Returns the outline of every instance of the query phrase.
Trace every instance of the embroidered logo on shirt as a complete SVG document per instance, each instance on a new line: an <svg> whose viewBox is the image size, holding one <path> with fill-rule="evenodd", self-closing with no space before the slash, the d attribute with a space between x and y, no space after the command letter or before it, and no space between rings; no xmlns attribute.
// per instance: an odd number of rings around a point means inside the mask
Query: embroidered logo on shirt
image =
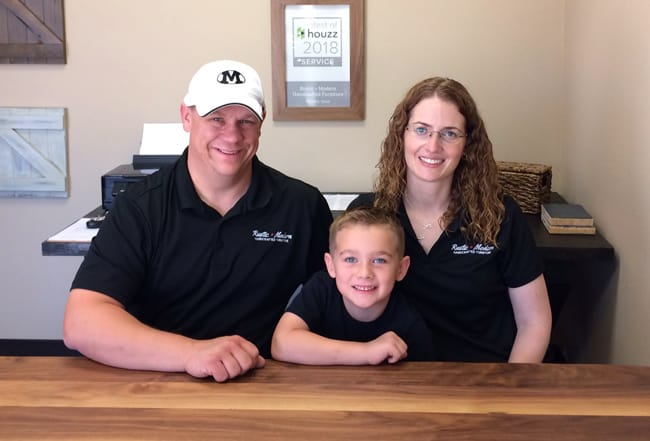
<svg viewBox="0 0 650 441"><path fill-rule="evenodd" d="M292 235L281 231L273 232L261 231L257 230L253 230L252 235L253 239L257 241L289 243L292 239Z"/></svg>
<svg viewBox="0 0 650 441"><path fill-rule="evenodd" d="M491 245L485 245L478 243L480 244L470 245L465 244L459 245L454 243L451 248L452 253L456 255L474 254L485 255L491 255L495 247Z"/></svg>

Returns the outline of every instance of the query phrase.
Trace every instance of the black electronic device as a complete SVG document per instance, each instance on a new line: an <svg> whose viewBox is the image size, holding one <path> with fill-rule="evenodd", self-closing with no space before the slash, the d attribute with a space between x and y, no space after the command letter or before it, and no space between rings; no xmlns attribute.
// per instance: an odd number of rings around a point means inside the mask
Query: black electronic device
<svg viewBox="0 0 650 441"><path fill-rule="evenodd" d="M158 169L166 165L170 165L177 161L180 155L147 155L133 154L133 168L137 170L142 169Z"/></svg>
<svg viewBox="0 0 650 441"><path fill-rule="evenodd" d="M98 229L101 225L102 223L105 219L105 214L103 214L103 215L90 218L86 221L86 227L90 229Z"/></svg>
<svg viewBox="0 0 650 441"><path fill-rule="evenodd" d="M132 164L122 164L107 172L101 176L102 206L105 210L110 210L112 204L115 197L126 190L130 184L140 181L156 170L147 170L135 169Z"/></svg>

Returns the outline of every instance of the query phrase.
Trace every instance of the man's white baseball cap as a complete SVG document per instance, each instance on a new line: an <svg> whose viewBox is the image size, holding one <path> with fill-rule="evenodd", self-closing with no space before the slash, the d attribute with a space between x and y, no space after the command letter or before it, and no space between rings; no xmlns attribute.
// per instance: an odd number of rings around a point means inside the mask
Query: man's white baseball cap
<svg viewBox="0 0 650 441"><path fill-rule="evenodd" d="M264 120L265 112L265 106L263 90L259 75L253 68L246 64L237 61L227 60L220 60L205 64L195 73L189 84L188 91L183 102L188 106L195 106L200 116L205 116L213 111L228 105L242 105L253 111L260 120Z"/></svg>

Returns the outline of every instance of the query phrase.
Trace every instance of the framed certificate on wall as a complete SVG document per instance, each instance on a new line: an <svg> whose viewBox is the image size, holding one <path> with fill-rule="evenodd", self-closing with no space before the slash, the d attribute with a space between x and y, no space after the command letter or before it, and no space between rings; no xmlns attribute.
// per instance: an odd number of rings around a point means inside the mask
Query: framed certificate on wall
<svg viewBox="0 0 650 441"><path fill-rule="evenodd" d="M363 120L365 115L364 13L364 0L271 0L273 88L273 120Z"/></svg>

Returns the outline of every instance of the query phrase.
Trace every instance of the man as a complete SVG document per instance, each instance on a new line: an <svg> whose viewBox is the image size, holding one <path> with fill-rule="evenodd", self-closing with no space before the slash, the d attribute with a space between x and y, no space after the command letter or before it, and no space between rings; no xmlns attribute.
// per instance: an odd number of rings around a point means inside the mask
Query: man
<svg viewBox="0 0 650 441"><path fill-rule="evenodd" d="M263 356L269 356L272 332L292 292L315 271L323 267L322 257L328 246L328 227L332 219L327 203L317 189L266 166L256 157L262 125L266 113L260 78L250 66L228 59L205 64L193 77L180 109L183 128L189 133L189 146L176 163L133 185L117 198L73 281L64 319L64 344L101 363L124 368L166 371L184 371L195 377L211 376L217 381L226 381L265 364Z"/></svg>

